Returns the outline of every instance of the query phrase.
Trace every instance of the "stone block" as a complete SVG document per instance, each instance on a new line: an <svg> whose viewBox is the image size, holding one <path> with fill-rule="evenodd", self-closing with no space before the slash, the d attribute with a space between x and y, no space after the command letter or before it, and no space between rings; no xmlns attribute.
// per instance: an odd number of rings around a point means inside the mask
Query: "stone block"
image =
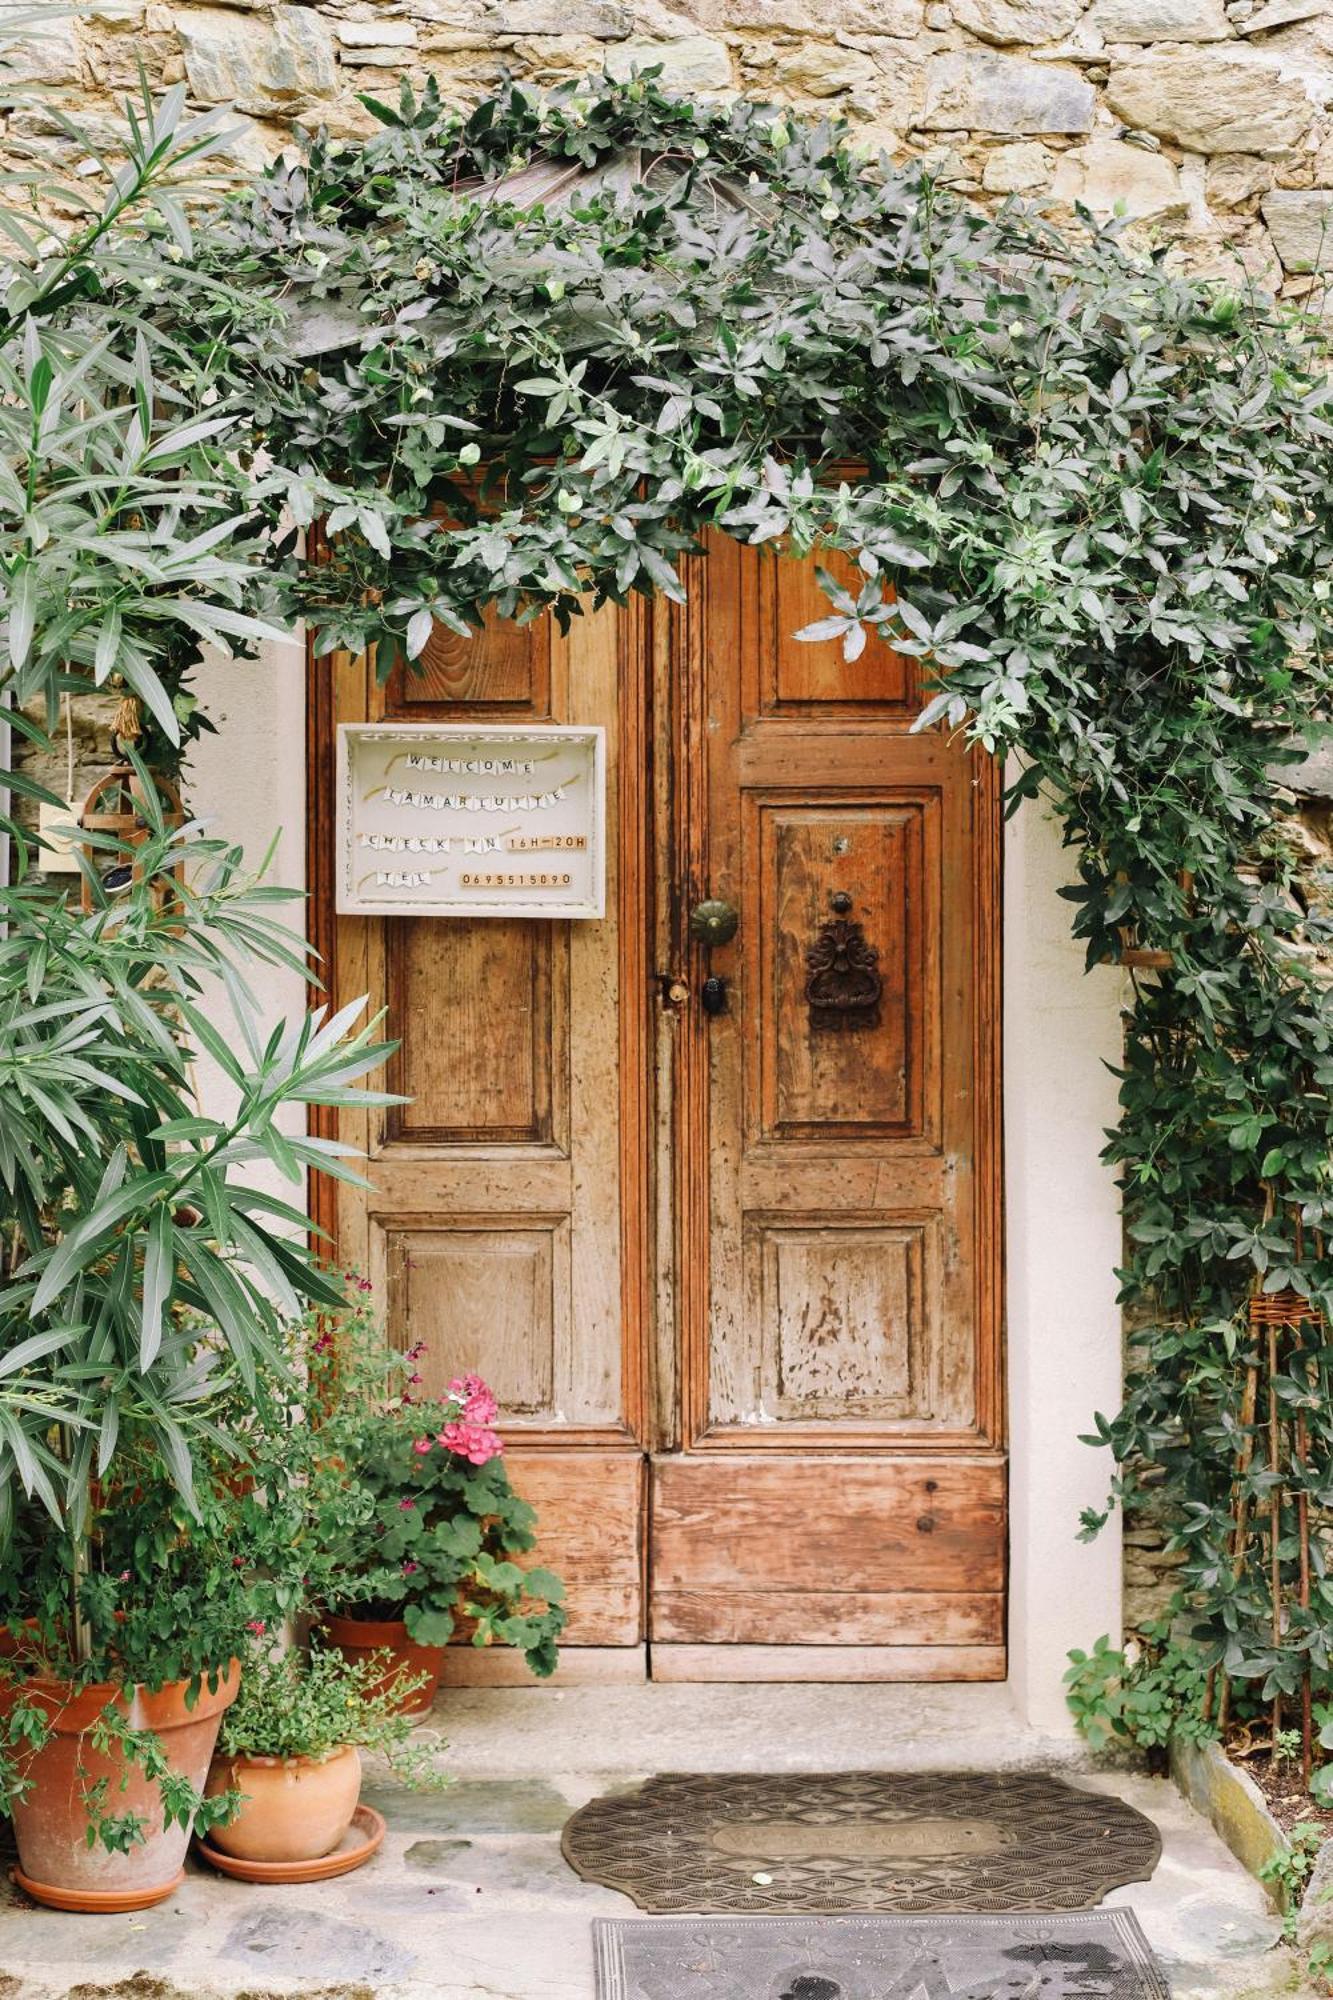
<svg viewBox="0 0 1333 2000"><path fill-rule="evenodd" d="M1261 204L1261 211L1285 271L1292 273L1308 273L1333 269L1333 188L1305 190L1275 190L1267 194Z"/></svg>
<svg viewBox="0 0 1333 2000"><path fill-rule="evenodd" d="M355 19L339 20L334 23L334 29L338 42L343 48L355 50L389 48L416 49L419 31L415 22L404 19L377 18L367 20Z"/></svg>
<svg viewBox="0 0 1333 2000"><path fill-rule="evenodd" d="M664 88L687 93L694 90L721 91L732 87L733 79L730 57L724 44L712 37L691 36L665 42L635 39L622 42L607 51L607 70L612 76L623 79L636 70L642 71L660 66Z"/></svg>
<svg viewBox="0 0 1333 2000"><path fill-rule="evenodd" d="M1269 773L1280 784L1301 798L1333 803L1333 743L1324 743L1309 751L1301 762L1289 765L1274 766Z"/></svg>
<svg viewBox="0 0 1333 2000"><path fill-rule="evenodd" d="M1227 154L1210 161L1207 169L1206 188L1208 202L1216 208L1233 209L1266 192L1273 185L1274 169L1272 163L1254 155L1240 154Z"/></svg>
<svg viewBox="0 0 1333 2000"><path fill-rule="evenodd" d="M482 16L482 26L493 36L583 36L597 40L623 40L631 32L633 20L630 10L616 0L494 0Z"/></svg>
<svg viewBox="0 0 1333 2000"><path fill-rule="evenodd" d="M816 98L832 97L850 90L863 90L876 80L876 66L871 59L855 50L825 43L811 42L794 51L778 64L778 77L787 89Z"/></svg>
<svg viewBox="0 0 1333 2000"><path fill-rule="evenodd" d="M73 83L82 80L82 64L80 43L73 19L54 10L38 19L32 6L0 5L0 31L5 37L3 77L6 83Z"/></svg>
<svg viewBox="0 0 1333 2000"><path fill-rule="evenodd" d="M1083 11L1083 0L953 0L953 14L957 23L981 39L994 44L1029 46L1057 40L1069 34L1078 22Z"/></svg>
<svg viewBox="0 0 1333 2000"><path fill-rule="evenodd" d="M925 103L918 122L926 130L963 130L1017 135L1085 132L1091 129L1097 92L1075 72L1057 65L1038 63L1012 56L960 50L935 57L927 66Z"/></svg>
<svg viewBox="0 0 1333 2000"><path fill-rule="evenodd" d="M1147 44L1156 42L1207 43L1229 39L1231 28L1221 0L1095 0L1090 16L1108 42Z"/></svg>
<svg viewBox="0 0 1333 2000"><path fill-rule="evenodd" d="M1221 51L1172 47L1150 52L1112 68L1106 92L1109 107L1129 124L1203 154L1237 152L1265 154L1286 151L1308 132L1315 110L1302 85L1247 50Z"/></svg>
<svg viewBox="0 0 1333 2000"><path fill-rule="evenodd" d="M926 12L925 0L678 0L675 11L703 30L719 33L738 31L831 36L843 33L867 33L909 38L921 32ZM648 7L638 9L644 27L657 25Z"/></svg>
<svg viewBox="0 0 1333 2000"><path fill-rule="evenodd" d="M1044 146L1036 142L1023 142L996 148L987 155L982 172L982 186L987 192L1005 194L1026 193L1045 188L1049 183L1050 155Z"/></svg>
<svg viewBox="0 0 1333 2000"><path fill-rule="evenodd" d="M1096 138L1086 145L1061 154L1051 189L1056 199L1071 205L1079 203L1100 218L1120 214L1132 219L1185 220L1189 206L1176 166L1162 155L1110 138Z"/></svg>
<svg viewBox="0 0 1333 2000"><path fill-rule="evenodd" d="M332 94L338 86L338 74L333 37L329 24L312 8L280 4L268 19L213 6L180 9L176 17L191 95L204 104L233 102L242 110L260 114L280 108L291 109Z"/></svg>
<svg viewBox="0 0 1333 2000"><path fill-rule="evenodd" d="M1247 37L1265 34L1296 23L1321 18L1327 13L1328 0L1269 0L1269 4L1260 7L1237 26L1237 32Z"/></svg>

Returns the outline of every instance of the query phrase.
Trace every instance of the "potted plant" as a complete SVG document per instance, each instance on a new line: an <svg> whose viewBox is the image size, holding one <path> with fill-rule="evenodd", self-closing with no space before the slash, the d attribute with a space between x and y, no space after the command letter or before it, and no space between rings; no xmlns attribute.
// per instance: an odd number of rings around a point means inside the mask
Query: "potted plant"
<svg viewBox="0 0 1333 2000"><path fill-rule="evenodd" d="M351 1661L316 1642L307 1651L276 1651L259 1642L249 1654L239 1696L223 1718L221 1737L206 1788L208 1797L239 1801L212 1829L203 1849L210 1861L225 1857L234 1864L228 1871L269 1879L309 1875L302 1865L326 1860L338 1851L357 1816L362 1775L360 1751L367 1748L385 1755L398 1778L417 1787L446 1782L433 1760L438 1744L410 1742L412 1723L403 1706L415 1690L415 1680L380 1658ZM364 1808L360 1837L338 1868L369 1858L384 1830L379 1816Z"/></svg>
<svg viewBox="0 0 1333 2000"><path fill-rule="evenodd" d="M0 1554L0 1597L9 1613L0 1668L0 1808L12 1816L19 1853L16 1882L36 1899L60 1908L89 1911L138 1909L168 1896L180 1880L189 1834L225 1815L231 1801L202 1793L220 1720L237 1693L240 1655L260 1598L236 1556L237 1503L233 1478L200 1476L190 1509L148 1439L140 1435L121 1449L115 1484L93 1490L81 1529L57 1528L42 1509L23 1502Z"/></svg>
<svg viewBox="0 0 1333 2000"><path fill-rule="evenodd" d="M418 1398L420 1344L403 1356L387 1350L362 1280L352 1277L349 1303L341 1314L316 1321L307 1357L313 1404L327 1414L316 1431L308 1495L320 1576L313 1584L328 1641L354 1660L385 1653L423 1679L411 1705L418 1713L430 1708L448 1641L466 1632L474 1645L501 1644L518 1647L535 1675L549 1675L556 1665L556 1642L565 1622L562 1583L550 1570L519 1565L536 1541L536 1512L512 1489L503 1460L495 1399L475 1374L458 1379L439 1397Z"/></svg>

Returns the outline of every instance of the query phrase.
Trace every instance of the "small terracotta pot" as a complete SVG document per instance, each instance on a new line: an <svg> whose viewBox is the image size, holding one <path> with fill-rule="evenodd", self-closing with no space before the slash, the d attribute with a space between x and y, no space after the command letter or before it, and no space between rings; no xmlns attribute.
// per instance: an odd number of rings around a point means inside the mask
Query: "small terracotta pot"
<svg viewBox="0 0 1333 2000"><path fill-rule="evenodd" d="M210 1830L208 1841L224 1853L247 1861L276 1862L311 1861L331 1853L346 1835L358 1803L361 1783L361 1763L358 1749L347 1744L319 1758L236 1755L215 1757L206 1788L209 1797L234 1788L245 1795L245 1802L231 1823Z"/></svg>
<svg viewBox="0 0 1333 2000"><path fill-rule="evenodd" d="M80 1912L141 1909L170 1895L181 1880L190 1828L164 1824L159 1790L117 1749L97 1751L87 1733L113 1700L133 1729L151 1731L161 1739L171 1766L198 1789L204 1785L223 1712L236 1697L241 1666L234 1660L214 1692L205 1681L192 1708L186 1705L187 1682L169 1683L156 1692L101 1683L76 1692L69 1683L37 1675L0 1685L0 1713L8 1713L20 1698L45 1710L53 1734L24 1768L32 1786L11 1810L21 1865L15 1879L30 1896L50 1906ZM87 1842L86 1791L101 1778L107 1780L103 1808L112 1814L137 1813L145 1824L146 1837L123 1854Z"/></svg>
<svg viewBox="0 0 1333 2000"><path fill-rule="evenodd" d="M428 1678L419 1691L398 1706L401 1713L415 1715L430 1712L443 1668L444 1647L420 1644L410 1639L404 1622L396 1620L363 1620L326 1612L319 1627L328 1646L353 1662L387 1650L393 1657L393 1667L377 1680L376 1687L386 1687L403 1668L415 1675L425 1674Z"/></svg>

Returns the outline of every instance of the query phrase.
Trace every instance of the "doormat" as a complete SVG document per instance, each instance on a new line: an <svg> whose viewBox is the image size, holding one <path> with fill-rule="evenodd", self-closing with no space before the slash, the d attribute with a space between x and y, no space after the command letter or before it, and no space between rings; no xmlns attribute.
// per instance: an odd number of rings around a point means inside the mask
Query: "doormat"
<svg viewBox="0 0 1333 2000"><path fill-rule="evenodd" d="M1132 1912L1116 1910L1072 1916L956 1917L929 1923L893 1917L600 1920L595 1925L598 2000L1037 2000L1169 2000L1169 1990Z"/></svg>
<svg viewBox="0 0 1333 2000"><path fill-rule="evenodd" d="M1079 1790L1047 1774L843 1774L657 1775L635 1792L597 1798L574 1814L565 1826L562 1845L566 1860L582 1877L627 1893L641 1909L664 1913L902 1913L1090 1910L1113 1888L1150 1877L1160 1856L1160 1839L1151 1821L1115 1797Z"/></svg>

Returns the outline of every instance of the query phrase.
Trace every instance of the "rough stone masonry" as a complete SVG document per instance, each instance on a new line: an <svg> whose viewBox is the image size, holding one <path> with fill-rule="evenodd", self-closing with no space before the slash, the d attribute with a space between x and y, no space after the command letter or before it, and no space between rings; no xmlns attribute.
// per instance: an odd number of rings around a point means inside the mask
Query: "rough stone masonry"
<svg viewBox="0 0 1333 2000"><path fill-rule="evenodd" d="M1333 241L1333 0L675 0L324 0L308 5L252 0L170 6L151 0L95 0L85 13L33 30L26 0L0 0L0 12L25 16L15 75L44 85L49 102L112 118L115 95L134 83L140 58L156 83L184 81L198 106L234 103L242 115L236 163L253 166L279 151L295 119L353 137L372 124L357 95L395 90L399 76L436 75L450 96L475 101L508 74L542 87L602 66L616 74L660 63L667 85L704 98L738 90L845 117L894 154L927 156L954 185L987 199L1014 193L1131 217L1136 229L1170 243L1172 258L1198 272L1253 280L1319 306ZM47 110L29 105L9 116L10 149L42 152L62 144Z"/></svg>

